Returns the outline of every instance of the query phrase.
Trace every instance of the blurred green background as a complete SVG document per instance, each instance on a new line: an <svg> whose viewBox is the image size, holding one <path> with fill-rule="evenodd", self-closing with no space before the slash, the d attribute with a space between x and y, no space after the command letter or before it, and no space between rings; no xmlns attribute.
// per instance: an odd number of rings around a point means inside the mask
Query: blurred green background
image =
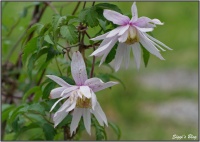
<svg viewBox="0 0 200 142"><path fill-rule="evenodd" d="M173 49L172 51L161 52L166 61L162 61L151 54L147 68L144 67L143 62L139 71L136 68L132 54L129 68L126 70L121 66L121 70L114 74L123 81L126 87L125 90L122 85L120 85L114 87L97 93L98 99L109 121L111 121L119 125L122 133L121 140L171 140L174 134L180 135L185 135L192 134L198 137L198 2L137 2L138 12L139 16L146 16L153 19L154 18L160 19L165 24L162 26L157 26L153 32L154 37ZM21 19L9 37L5 37L9 30L17 20L25 7L32 4L32 2L7 2L2 9L2 38L2 62L4 62L7 57L8 53L19 37L19 36L26 28L31 18L33 8L29 9L26 17ZM62 12L64 15L68 13L71 14L77 2L53 2L52 4L59 10L62 6L63 8ZM132 2L109 2L117 5L122 10L124 14L130 14ZM40 22L44 24L51 21L51 18L53 13L52 9L47 8ZM18 46L11 58L11 62L15 63L21 48L22 47ZM113 131L107 127L108 137L109 140L115 140L116 137ZM91 137L83 134L83 140L94 140L94 131ZM101 65L100 69L96 67L95 72L102 70L106 72L110 70ZM12 135L6 135L5 139L9 140L12 139ZM91 6L92 2L87 2L86 7ZM37 134L37 130L33 133L28 133L31 135ZM91 51L88 51L88 56Z"/></svg>

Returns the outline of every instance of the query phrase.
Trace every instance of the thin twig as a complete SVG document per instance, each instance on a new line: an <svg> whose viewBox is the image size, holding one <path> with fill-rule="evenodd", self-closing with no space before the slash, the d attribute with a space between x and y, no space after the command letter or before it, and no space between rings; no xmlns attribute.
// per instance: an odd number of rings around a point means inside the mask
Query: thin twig
<svg viewBox="0 0 200 142"><path fill-rule="evenodd" d="M56 14L60 14L59 13L53 5L49 2L45 2Z"/></svg>
<svg viewBox="0 0 200 142"><path fill-rule="evenodd" d="M93 7L95 4L95 0L92 4Z"/></svg>
<svg viewBox="0 0 200 142"><path fill-rule="evenodd" d="M83 6L83 10L84 9L86 5L86 1L85 1Z"/></svg>
<svg viewBox="0 0 200 142"><path fill-rule="evenodd" d="M79 7L79 6L81 2L79 1L76 6L73 12L72 11L72 15L74 15Z"/></svg>

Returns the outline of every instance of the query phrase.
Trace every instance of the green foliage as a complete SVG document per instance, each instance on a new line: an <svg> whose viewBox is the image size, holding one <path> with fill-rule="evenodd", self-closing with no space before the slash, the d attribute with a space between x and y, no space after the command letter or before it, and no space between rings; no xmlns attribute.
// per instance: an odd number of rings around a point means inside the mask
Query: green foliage
<svg viewBox="0 0 200 142"><path fill-rule="evenodd" d="M68 26L65 25L60 28L60 32L61 36L67 40L67 42L71 43L69 44L73 44L77 43L78 39L78 36L76 28L74 25L66 25Z"/></svg>
<svg viewBox="0 0 200 142"><path fill-rule="evenodd" d="M120 140L121 135L121 131L119 127L115 124L111 122L108 122L108 124L113 130L116 134L117 136L117 140Z"/></svg>
<svg viewBox="0 0 200 142"><path fill-rule="evenodd" d="M143 52L143 58L145 66L146 68L150 57L150 53L141 45L143 44L140 44L142 48Z"/></svg>
<svg viewBox="0 0 200 142"><path fill-rule="evenodd" d="M45 136L46 140L53 140L55 135L56 135L56 132L53 126L48 123L44 123L46 124L43 124L43 129Z"/></svg>
<svg viewBox="0 0 200 142"><path fill-rule="evenodd" d="M116 51L118 45L116 43L115 45L111 50L106 58L105 63L107 64L111 62L115 57Z"/></svg>
<svg viewBox="0 0 200 142"><path fill-rule="evenodd" d="M99 23L97 18L98 14L96 11L96 8L94 7L90 7L92 8L86 8L82 10L79 14L79 20L80 18L81 22L85 22L88 26L93 27L97 26L98 24Z"/></svg>
<svg viewBox="0 0 200 142"><path fill-rule="evenodd" d="M92 117L92 123L95 128L96 134L96 140L107 140L107 135L104 127L99 124L95 117Z"/></svg>
<svg viewBox="0 0 200 142"><path fill-rule="evenodd" d="M41 89L39 86L36 86L32 88L27 91L24 95L22 99L23 102L26 102L27 98L32 94L36 95L35 96L33 100L34 100L34 102L39 100L39 98L41 95L42 94Z"/></svg>

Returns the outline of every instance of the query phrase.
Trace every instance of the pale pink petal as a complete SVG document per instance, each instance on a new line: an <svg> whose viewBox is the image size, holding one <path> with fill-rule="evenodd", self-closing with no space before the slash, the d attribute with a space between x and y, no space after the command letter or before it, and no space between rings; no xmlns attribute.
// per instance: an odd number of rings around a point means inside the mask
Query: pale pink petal
<svg viewBox="0 0 200 142"><path fill-rule="evenodd" d="M165 23L163 23L158 19L152 19L151 22L158 25L163 25Z"/></svg>
<svg viewBox="0 0 200 142"><path fill-rule="evenodd" d="M86 84L92 89L92 91L96 92L104 89L112 86L117 84L119 83L111 81L106 83L105 83L101 80L98 78L92 78L88 79L85 83Z"/></svg>
<svg viewBox="0 0 200 142"><path fill-rule="evenodd" d="M145 33L144 33L147 37L155 42L168 49L168 50L172 50L172 49L163 43L149 35Z"/></svg>
<svg viewBox="0 0 200 142"><path fill-rule="evenodd" d="M135 61L137 69L141 68L140 67L141 57L141 48L139 43L137 43L139 42L135 43L132 45L132 49Z"/></svg>
<svg viewBox="0 0 200 142"><path fill-rule="evenodd" d="M138 14L137 9L136 2L134 2L131 8L132 13L132 17L131 22L135 22L138 18Z"/></svg>
<svg viewBox="0 0 200 142"><path fill-rule="evenodd" d="M117 41L117 37L115 37L112 41L112 42L106 50L104 50L104 54L100 62L99 66L104 62L107 56Z"/></svg>
<svg viewBox="0 0 200 142"><path fill-rule="evenodd" d="M99 114L96 110L92 110L92 112L101 126L104 126L103 120Z"/></svg>
<svg viewBox="0 0 200 142"><path fill-rule="evenodd" d="M127 26L122 26L124 27L120 30L118 35L120 35L118 36L122 35L129 29L130 25L125 25Z"/></svg>
<svg viewBox="0 0 200 142"><path fill-rule="evenodd" d="M65 87L57 87L59 88L54 88L56 89L51 90L50 94L50 98L53 99L55 99L61 97L61 93L67 88Z"/></svg>
<svg viewBox="0 0 200 142"><path fill-rule="evenodd" d="M67 96L65 95L79 88L79 86L73 86L71 87L70 87L64 90L60 96Z"/></svg>
<svg viewBox="0 0 200 142"><path fill-rule="evenodd" d="M115 57L114 64L115 71L118 71L122 62L124 53L125 50L123 49L128 47L127 46L127 45L123 43L119 43L117 49Z"/></svg>
<svg viewBox="0 0 200 142"><path fill-rule="evenodd" d="M53 75L46 75L46 76L58 84L63 87L70 87L73 85L70 85L61 78Z"/></svg>
<svg viewBox="0 0 200 142"><path fill-rule="evenodd" d="M144 47L145 48L152 54L156 56L162 60L164 60L164 59L161 54L160 54L158 50L151 42L144 34L141 33L143 32L138 31L139 36L140 40L140 42Z"/></svg>
<svg viewBox="0 0 200 142"><path fill-rule="evenodd" d="M118 27L111 31L109 33L106 37L107 38L113 37L118 34L120 34L118 33L122 30L125 30L127 26L121 26L119 27ZM128 24L128 26L129 26L129 25Z"/></svg>
<svg viewBox="0 0 200 142"><path fill-rule="evenodd" d="M73 132L77 130L76 129L78 126L80 120L83 113L83 109L81 108L75 108L73 114L72 122L71 123L70 127L71 137L73 133Z"/></svg>
<svg viewBox="0 0 200 142"><path fill-rule="evenodd" d="M75 81L77 85L82 85L85 81L86 79L87 81L87 74L84 60L83 60L82 56L79 51L77 51L73 53L71 65L71 70L73 78Z"/></svg>
<svg viewBox="0 0 200 142"><path fill-rule="evenodd" d="M108 32L104 34L91 39L89 40L101 40L106 38L106 36L110 33Z"/></svg>
<svg viewBox="0 0 200 142"><path fill-rule="evenodd" d="M153 31L153 28L142 28L135 26L136 28L142 32L149 32Z"/></svg>
<svg viewBox="0 0 200 142"><path fill-rule="evenodd" d="M126 41L128 37L128 31L125 32L125 33L118 38L118 41L122 43Z"/></svg>
<svg viewBox="0 0 200 142"><path fill-rule="evenodd" d="M74 102L64 111L69 112L74 109L76 105L76 101L72 101Z"/></svg>
<svg viewBox="0 0 200 142"><path fill-rule="evenodd" d="M151 23L151 19L147 17L141 17L139 18L138 19L138 20L134 22L134 25L138 27L145 28L151 28L153 27L149 27L148 24L150 21ZM153 25L154 27L156 26L154 25Z"/></svg>
<svg viewBox="0 0 200 142"><path fill-rule="evenodd" d="M90 110L86 108L83 108L83 117L84 125L86 129L86 130L90 136L91 134L91 117Z"/></svg>
<svg viewBox="0 0 200 142"><path fill-rule="evenodd" d="M115 11L109 10L104 10L104 13L103 14L106 19L113 22L115 24L119 25L123 25L128 24L130 20L129 17L123 15Z"/></svg>
<svg viewBox="0 0 200 142"><path fill-rule="evenodd" d="M130 59L130 49L132 49L128 46L124 48L124 59L126 70L128 68Z"/></svg>
<svg viewBox="0 0 200 142"><path fill-rule="evenodd" d="M80 86L80 92L87 98L91 98L91 94L92 95L89 87L87 86Z"/></svg>
<svg viewBox="0 0 200 142"><path fill-rule="evenodd" d="M61 98L57 101L55 102L50 111L51 112L60 101L66 98L67 97L63 97Z"/></svg>
<svg viewBox="0 0 200 142"><path fill-rule="evenodd" d="M91 96L92 104L92 108L93 110L96 105L97 100L96 96L93 91L91 91L92 93L92 98Z"/></svg>
<svg viewBox="0 0 200 142"><path fill-rule="evenodd" d="M103 40L103 41L100 45L98 49L93 52L90 56L102 56L103 55L105 50L109 47L112 42L112 40L110 39L107 39Z"/></svg>
<svg viewBox="0 0 200 142"><path fill-rule="evenodd" d="M106 116L98 102L97 103L94 111L96 111L104 122L108 127L107 119Z"/></svg>
<svg viewBox="0 0 200 142"><path fill-rule="evenodd" d="M54 124L54 128L68 115L68 112L60 112L59 113L58 112L56 116L55 114L53 118Z"/></svg>
<svg viewBox="0 0 200 142"><path fill-rule="evenodd" d="M56 114L64 110L69 107L71 103L69 98L68 100L66 100L56 113L55 116L58 115ZM64 111L64 113L65 113L65 112Z"/></svg>

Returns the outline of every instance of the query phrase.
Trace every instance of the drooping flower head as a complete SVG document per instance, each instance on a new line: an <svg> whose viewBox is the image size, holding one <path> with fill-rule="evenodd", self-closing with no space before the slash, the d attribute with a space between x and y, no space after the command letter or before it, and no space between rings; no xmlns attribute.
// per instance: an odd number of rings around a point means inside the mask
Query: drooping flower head
<svg viewBox="0 0 200 142"><path fill-rule="evenodd" d="M104 122L107 126L107 118L99 104L96 97L95 92L99 91L117 84L117 82L112 82L112 81L105 83L101 80L98 78L92 78L88 79L86 71L85 63L84 62L81 54L78 51L73 53L71 65L71 71L73 78L75 81L76 85L71 85L66 82L62 79L56 76L52 75L47 75L47 76L61 86L52 90L50 93L50 98L53 99L60 98L52 107L50 111L52 111L55 107L61 100L65 100L65 101L55 114L53 115L54 127L55 127L67 116L69 112L73 110L73 116L70 128L71 136L78 126L80 120L83 115L83 117L84 125L88 133L91 134L90 130L91 120L91 112L95 116L101 126L104 126Z"/></svg>
<svg viewBox="0 0 200 142"><path fill-rule="evenodd" d="M130 20L130 18L115 11L109 10L104 10L103 14L106 19L112 22L117 25L118 25L118 27L111 31L90 40L100 40L104 39L102 43L100 45L98 49L91 54L93 56L103 56L101 60L100 65L104 62L108 54L113 47L117 41L119 42L116 53L114 61L114 67L116 71L119 69L123 59L124 57L126 68L127 68L129 64L130 56L130 52L131 48L132 48L137 68L139 69L140 65L141 55L141 49L140 44L142 44L144 48L145 48L152 54L156 56L162 60L164 60L159 51L160 48L163 52L164 51L166 50L161 47L162 46L170 50L172 49L170 48L161 42L146 33L147 32L153 31L153 30L156 26L157 25L164 25L157 19L151 19L147 17L142 17L138 18L138 14L137 10L136 3L134 2L131 9L132 14L132 18Z"/></svg>

